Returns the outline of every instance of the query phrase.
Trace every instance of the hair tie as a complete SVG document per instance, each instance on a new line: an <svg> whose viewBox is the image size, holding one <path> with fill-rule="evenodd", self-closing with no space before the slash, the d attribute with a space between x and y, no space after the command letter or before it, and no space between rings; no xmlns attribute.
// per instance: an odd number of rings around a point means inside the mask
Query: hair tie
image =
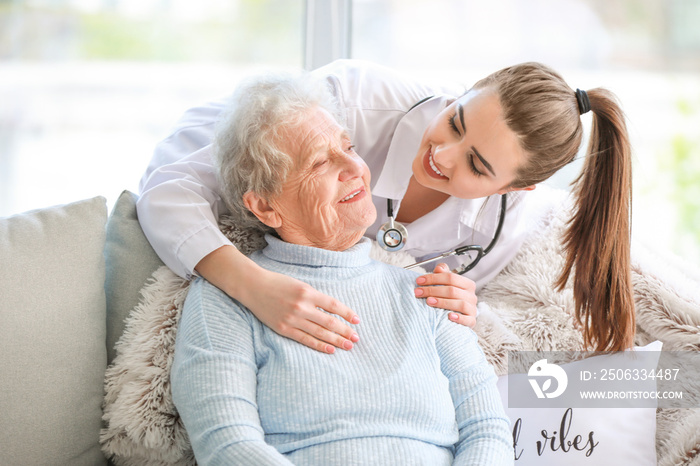
<svg viewBox="0 0 700 466"><path fill-rule="evenodd" d="M582 115L586 113L591 110L590 100L589 99L586 91L580 89L576 89L575 94L577 101L580 114Z"/></svg>

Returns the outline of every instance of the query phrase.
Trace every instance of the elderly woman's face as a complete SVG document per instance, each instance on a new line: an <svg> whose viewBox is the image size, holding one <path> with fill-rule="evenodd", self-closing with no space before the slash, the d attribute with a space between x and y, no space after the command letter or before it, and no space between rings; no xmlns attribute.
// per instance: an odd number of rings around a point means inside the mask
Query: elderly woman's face
<svg viewBox="0 0 700 466"><path fill-rule="evenodd" d="M376 218L376 211L370 195L370 173L366 164L355 152L348 134L329 113L319 107L310 112L301 127L282 134L285 139L283 147L292 159L293 165L284 183L281 195L268 200L271 208L276 214L276 225L272 225L283 240L297 244L301 244L335 250L344 250L356 243Z"/></svg>

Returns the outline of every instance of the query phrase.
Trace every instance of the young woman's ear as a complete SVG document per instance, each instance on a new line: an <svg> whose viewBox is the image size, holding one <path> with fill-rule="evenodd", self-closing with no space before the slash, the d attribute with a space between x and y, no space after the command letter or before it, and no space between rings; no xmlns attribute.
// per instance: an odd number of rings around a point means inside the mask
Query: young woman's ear
<svg viewBox="0 0 700 466"><path fill-rule="evenodd" d="M497 194L505 194L509 192L520 191L531 191L535 189L537 185L532 185L522 188L517 188L507 187L500 190L499 190Z"/></svg>
<svg viewBox="0 0 700 466"><path fill-rule="evenodd" d="M274 229L281 226L281 219L268 200L260 196L256 193L249 191L244 194L243 199L245 206L264 224Z"/></svg>

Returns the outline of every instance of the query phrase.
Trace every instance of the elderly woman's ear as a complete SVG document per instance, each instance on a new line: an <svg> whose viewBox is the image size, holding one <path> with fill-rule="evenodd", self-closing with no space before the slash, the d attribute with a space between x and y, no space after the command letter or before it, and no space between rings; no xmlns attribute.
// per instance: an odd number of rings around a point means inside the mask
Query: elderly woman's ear
<svg viewBox="0 0 700 466"><path fill-rule="evenodd" d="M281 218L271 205L267 199L262 197L256 193L249 191L243 195L243 200L246 207L249 210L264 224L274 229L279 228L282 223Z"/></svg>

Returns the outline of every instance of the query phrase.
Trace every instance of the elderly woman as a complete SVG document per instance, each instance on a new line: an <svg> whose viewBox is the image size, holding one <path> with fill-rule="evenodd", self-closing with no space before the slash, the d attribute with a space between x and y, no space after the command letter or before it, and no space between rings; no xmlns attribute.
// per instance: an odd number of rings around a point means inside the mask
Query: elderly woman
<svg viewBox="0 0 700 466"><path fill-rule="evenodd" d="M449 321L446 311L437 311L412 295L417 274L369 259L370 241L362 235L377 216L371 199L369 168L355 152L348 135L338 123L328 89L307 77L263 77L238 88L231 112L219 130L217 163L226 201L232 212L266 231L267 248L250 256L261 267L296 278L353 307L362 317L362 339L354 338L354 351L340 351L329 357L271 331L243 306L203 279L193 281L181 318L171 376L173 400L184 421L199 465L268 464L366 464L370 465L443 464L501 465L513 463L512 437L495 384L495 376L470 328Z"/></svg>

